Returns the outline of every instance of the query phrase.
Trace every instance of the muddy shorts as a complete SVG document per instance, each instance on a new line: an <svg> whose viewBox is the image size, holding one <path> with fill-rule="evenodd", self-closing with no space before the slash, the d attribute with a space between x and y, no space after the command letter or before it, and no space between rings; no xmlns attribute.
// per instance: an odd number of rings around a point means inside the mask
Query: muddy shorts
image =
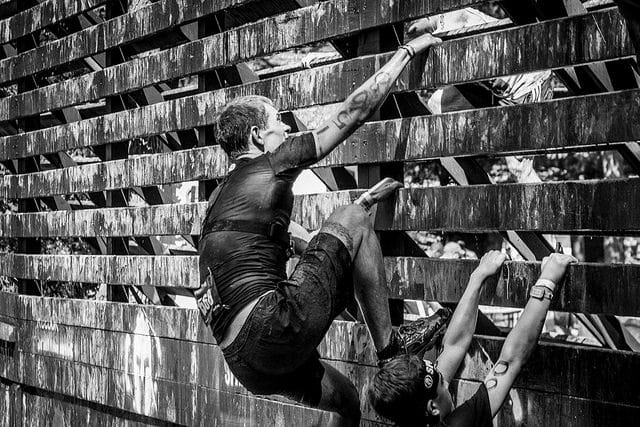
<svg viewBox="0 0 640 427"><path fill-rule="evenodd" d="M263 296L255 306L235 339L223 352L228 365L238 380L252 393L260 395L278 394L312 406L318 405L321 395L321 382L324 372L317 349L335 317L341 313L353 297L352 263L348 250L338 238L326 233L319 233L310 242L289 280L279 282L276 289Z"/></svg>

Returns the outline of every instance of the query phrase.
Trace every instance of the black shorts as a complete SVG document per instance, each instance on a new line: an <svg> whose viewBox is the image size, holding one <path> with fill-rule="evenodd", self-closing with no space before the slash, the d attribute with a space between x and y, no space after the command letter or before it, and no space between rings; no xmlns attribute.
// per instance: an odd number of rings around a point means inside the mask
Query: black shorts
<svg viewBox="0 0 640 427"><path fill-rule="evenodd" d="M348 250L338 238L326 233L319 233L310 242L289 280L278 283L276 290L263 296L256 305L233 342L223 351L226 361L236 378L252 393L262 395L278 394L312 406L318 405L321 395L321 381L324 371L316 348L321 342L335 317L343 311L353 296L351 260Z"/></svg>

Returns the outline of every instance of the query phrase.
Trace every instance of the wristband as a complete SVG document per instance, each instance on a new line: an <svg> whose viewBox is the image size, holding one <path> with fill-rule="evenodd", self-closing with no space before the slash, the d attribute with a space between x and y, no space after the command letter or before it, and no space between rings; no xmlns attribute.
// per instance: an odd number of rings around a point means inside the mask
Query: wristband
<svg viewBox="0 0 640 427"><path fill-rule="evenodd" d="M399 49L403 49L406 50L410 58L412 59L414 58L416 53L414 48L412 46L405 44L400 46L399 45Z"/></svg>
<svg viewBox="0 0 640 427"><path fill-rule="evenodd" d="M534 285L535 286L542 286L548 289L553 292L554 291L556 287L556 283L551 280L547 279L538 279Z"/></svg>
<svg viewBox="0 0 640 427"><path fill-rule="evenodd" d="M535 284L537 285L532 286L529 292L529 297L537 299L542 300L546 299L551 300L553 299L553 291L549 288L545 286Z"/></svg>

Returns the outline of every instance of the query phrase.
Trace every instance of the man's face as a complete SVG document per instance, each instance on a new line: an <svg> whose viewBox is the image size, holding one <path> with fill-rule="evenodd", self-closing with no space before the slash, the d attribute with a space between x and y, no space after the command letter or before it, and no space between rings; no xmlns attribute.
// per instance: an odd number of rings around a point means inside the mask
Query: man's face
<svg viewBox="0 0 640 427"><path fill-rule="evenodd" d="M267 124L266 128L258 131L264 145L264 152L273 152L285 141L291 128L281 121L279 112L272 106L264 104L265 110L267 114Z"/></svg>

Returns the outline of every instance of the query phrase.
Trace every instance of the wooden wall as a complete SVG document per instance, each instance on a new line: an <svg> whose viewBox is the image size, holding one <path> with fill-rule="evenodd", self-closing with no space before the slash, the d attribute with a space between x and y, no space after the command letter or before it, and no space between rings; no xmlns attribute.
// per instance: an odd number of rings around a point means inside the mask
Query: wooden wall
<svg viewBox="0 0 640 427"><path fill-rule="evenodd" d="M212 141L209 128L219 108L237 95L258 94L270 97L302 132L317 125L309 111L327 111L384 64L413 19L486 3L481 0L355 0L301 1L212 0L196 1L160 0L132 9L113 0L0 1L0 160L8 173L0 178L0 198L16 201L17 209L0 215L0 238L17 238L17 252L0 254L0 276L19 279L20 294L0 293L0 425L180 424L185 425L324 425L329 415L282 400L252 396L236 381L194 309L128 303L127 297L142 292L151 300L199 285L196 248L207 193L228 168L226 156ZM589 3L546 15L541 1L503 1L511 20L442 35L445 41L405 70L381 111L313 170L332 191L295 198L294 219L315 230L336 207L351 201L382 175L402 179L404 162L447 158L459 186L404 189L381 209L375 225L383 238L387 276L392 297L456 303L477 261L431 259L405 235L407 231L499 232L524 253L529 261L507 262L500 277L484 287L482 304L522 308L547 248L539 233L627 235L640 233L640 179L493 184L484 176L477 177L477 156L597 150L619 150L634 166L640 165L640 92L637 74L629 74L635 53L625 20L614 4L603 0ZM515 385L510 400L497 417L499 425L597 426L630 424L640 413L640 356L633 352L556 343L541 343ZM429 115L427 111L408 114L417 92L547 68L575 79L566 98L513 106L476 105L471 110ZM581 262L569 268L568 279L552 305L556 311L640 316L640 266ZM372 345L362 324L336 321L320 348L322 357L353 379L362 397L363 425L388 425L369 407L363 394L376 369ZM453 386L458 401L472 395L500 352L502 337L478 336ZM292 64L270 74L253 72L245 63L263 56L320 42L330 42L341 55L310 67ZM53 281L109 284L109 302L39 297L39 284ZM40 238L84 237L94 249L94 255L44 254ZM199 202L178 203L161 186L200 180ZM160 241L161 236L178 236L192 246L186 255L169 253ZM145 138L162 148L148 155L131 155L128 143ZM356 179L345 179L343 166L358 166ZM584 75L602 84L602 90L589 90ZM78 148L95 159L90 163L76 155Z"/></svg>

